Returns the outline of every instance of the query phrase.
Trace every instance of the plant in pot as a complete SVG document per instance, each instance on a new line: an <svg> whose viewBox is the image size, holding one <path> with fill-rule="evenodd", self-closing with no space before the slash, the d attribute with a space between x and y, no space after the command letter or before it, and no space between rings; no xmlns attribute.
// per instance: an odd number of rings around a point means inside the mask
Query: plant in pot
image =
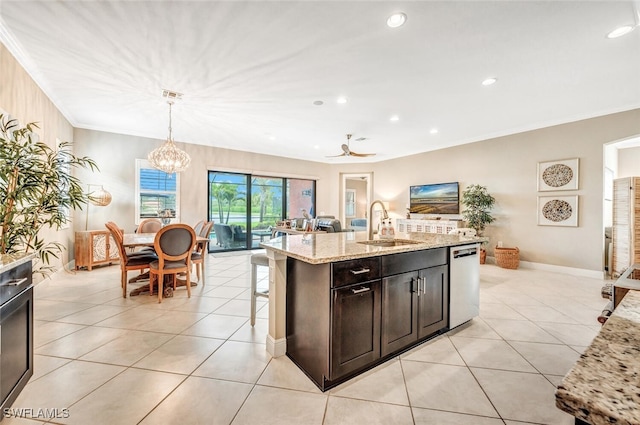
<svg viewBox="0 0 640 425"><path fill-rule="evenodd" d="M71 220L68 212L72 209L82 209L91 196L84 192L80 181L72 175L72 169L80 167L94 171L98 169L96 163L88 157L77 157L68 150L69 143L61 143L57 151L39 140L38 136L33 130L38 127L34 122L21 127L16 119L0 113L0 255L26 253L35 253L36 257L35 272L45 275L54 269L49 265L52 258L59 258L64 246L58 242L48 242L43 239L40 231L46 228L59 229Z"/></svg>
<svg viewBox="0 0 640 425"><path fill-rule="evenodd" d="M476 230L478 236L481 236L487 224L491 223L495 220L490 213L495 203L495 198L489 194L485 186L473 184L467 187L463 192L461 202L466 209L462 212L463 217L467 223L467 226ZM480 262L484 264L486 257L486 251L483 244L481 251Z"/></svg>

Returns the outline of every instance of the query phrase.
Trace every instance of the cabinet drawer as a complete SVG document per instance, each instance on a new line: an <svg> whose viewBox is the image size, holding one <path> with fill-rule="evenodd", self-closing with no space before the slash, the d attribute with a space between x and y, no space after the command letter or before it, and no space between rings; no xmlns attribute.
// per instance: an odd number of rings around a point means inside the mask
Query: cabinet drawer
<svg viewBox="0 0 640 425"><path fill-rule="evenodd" d="M331 268L331 287L338 287L371 280L378 279L380 276L380 261L379 257L365 258L332 263Z"/></svg>
<svg viewBox="0 0 640 425"><path fill-rule="evenodd" d="M447 264L447 248L439 248L435 249L423 250L388 255L381 257L382 276L387 276L441 265Z"/></svg>

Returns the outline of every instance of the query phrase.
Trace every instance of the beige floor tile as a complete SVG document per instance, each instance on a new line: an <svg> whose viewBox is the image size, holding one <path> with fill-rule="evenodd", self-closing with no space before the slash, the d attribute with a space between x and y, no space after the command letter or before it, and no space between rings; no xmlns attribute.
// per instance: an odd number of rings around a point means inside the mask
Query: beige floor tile
<svg viewBox="0 0 640 425"><path fill-rule="evenodd" d="M503 339L510 341L523 341L530 342L553 343L559 344L560 341L535 323L528 321L515 320L493 319L485 319L486 323L498 333Z"/></svg>
<svg viewBox="0 0 640 425"><path fill-rule="evenodd" d="M41 321L34 320L34 347L39 347L46 344L85 328L84 325L71 324L55 322Z"/></svg>
<svg viewBox="0 0 640 425"><path fill-rule="evenodd" d="M560 384L564 377L564 375L551 375L545 374L544 376L556 387Z"/></svg>
<svg viewBox="0 0 640 425"><path fill-rule="evenodd" d="M537 322L545 322L562 323L579 324L579 322L573 318L562 313L554 308L547 306L518 306L518 312L529 320Z"/></svg>
<svg viewBox="0 0 640 425"><path fill-rule="evenodd" d="M333 395L329 397L324 423L324 425L343 425L352 424L385 425L391 424L398 425L413 425L413 420L411 410L408 406L404 406L382 403L378 403L362 400L338 397Z"/></svg>
<svg viewBox="0 0 640 425"><path fill-rule="evenodd" d="M404 377L401 364L399 360L391 360L373 369L346 382L331 390L330 394L335 396L386 403L408 406L409 402L404 384Z"/></svg>
<svg viewBox="0 0 640 425"><path fill-rule="evenodd" d="M579 358L581 356L576 351L565 345L518 342L511 342L511 345L541 373L555 375L563 375L567 373Z"/></svg>
<svg viewBox="0 0 640 425"><path fill-rule="evenodd" d="M224 340L181 335L179 335L162 345L133 365L134 367L181 374L190 374L200 365L217 349L221 346Z"/></svg>
<svg viewBox="0 0 640 425"><path fill-rule="evenodd" d="M205 317L181 333L188 335L205 337L223 339L227 339L232 335L244 324L249 320L247 318L214 314L210 314Z"/></svg>
<svg viewBox="0 0 640 425"><path fill-rule="evenodd" d="M94 306L94 304L68 302L48 300L40 300L36 299L34 306L34 320L44 320L51 321L56 320L71 314L85 310Z"/></svg>
<svg viewBox="0 0 640 425"><path fill-rule="evenodd" d="M163 312L161 311L150 310L143 307L136 307L99 322L95 325L106 327L125 329L130 329L134 330L139 328L143 325L162 316ZM142 295L137 298L143 297Z"/></svg>
<svg viewBox="0 0 640 425"><path fill-rule="evenodd" d="M524 357L510 346L507 342L500 340L494 340L475 338L451 337L451 340L468 366L495 369L529 372L536 372L536 370Z"/></svg>
<svg viewBox="0 0 640 425"><path fill-rule="evenodd" d="M467 367L407 361L401 360L411 407L417 407L444 410L461 413L494 417L499 416Z"/></svg>
<svg viewBox="0 0 640 425"><path fill-rule="evenodd" d="M449 336L458 336L493 339L502 339L483 319L476 317L470 321L453 329L446 334Z"/></svg>
<svg viewBox="0 0 640 425"><path fill-rule="evenodd" d="M157 332L164 332L174 334L180 333L187 329L208 315L203 313L176 311L166 311L160 316L149 322L147 322L139 326L138 330Z"/></svg>
<svg viewBox="0 0 640 425"><path fill-rule="evenodd" d="M501 319L522 320L526 320L526 318L513 308L505 304L501 303L494 303L484 302L480 301L480 318L496 318Z"/></svg>
<svg viewBox="0 0 640 425"><path fill-rule="evenodd" d="M239 295L246 290L245 288L225 286L218 286L210 291L207 291L203 296L212 297L223 298L228 299L232 299Z"/></svg>
<svg viewBox="0 0 640 425"><path fill-rule="evenodd" d="M35 349L35 354L48 355L75 359L125 334L127 331L120 329L104 328L93 326L83 329Z"/></svg>
<svg viewBox="0 0 640 425"><path fill-rule="evenodd" d="M182 303L174 308L172 310L178 311L193 312L204 313L208 314L213 312L220 307L229 301L228 299L207 297L202 296L200 297L196 297L192 296L192 298L188 302Z"/></svg>
<svg viewBox="0 0 640 425"><path fill-rule="evenodd" d="M539 326L559 340L568 345L588 346L599 331L599 327L592 327L584 325L561 324L545 323L539 323Z"/></svg>
<svg viewBox="0 0 640 425"><path fill-rule="evenodd" d="M258 317L256 313L256 321L254 326L252 327L249 320L243 325L229 338L230 340L248 342L262 344L266 344L266 338L268 335L268 319Z"/></svg>
<svg viewBox="0 0 640 425"><path fill-rule="evenodd" d="M227 341L219 348L197 369L193 373L193 375L218 379L230 380L239 382L254 383L257 381L271 359L271 356L265 351L265 345L231 341Z"/></svg>
<svg viewBox="0 0 640 425"><path fill-rule="evenodd" d="M236 414L252 389L252 385L197 377L189 377L182 383L139 424L143 425L192 424L228 425Z"/></svg>
<svg viewBox="0 0 640 425"><path fill-rule="evenodd" d="M59 422L67 424L91 425L135 424L142 420L148 412L158 404L186 378L184 376L159 372L134 369L128 369L75 404L70 407L70 417Z"/></svg>
<svg viewBox="0 0 640 425"><path fill-rule="evenodd" d="M127 310L132 307L104 305L98 305L76 313L72 314L61 318L57 320L58 322L79 324L86 325L92 325L116 315Z"/></svg>
<svg viewBox="0 0 640 425"><path fill-rule="evenodd" d="M328 397L324 394L316 394L269 387L256 386L251 393L233 421L231 425L322 425Z"/></svg>
<svg viewBox="0 0 640 425"><path fill-rule="evenodd" d="M28 382L32 382L47 374L56 369L70 362L72 360L61 358L48 356L38 355L34 355L34 372L32 376Z"/></svg>
<svg viewBox="0 0 640 425"><path fill-rule="evenodd" d="M230 315L233 316L250 317L250 311L251 313L250 304L250 300L245 300L233 299L216 310L216 314Z"/></svg>
<svg viewBox="0 0 640 425"><path fill-rule="evenodd" d="M126 366L130 366L141 359L172 338L172 335L154 332L132 331L126 331L126 333L94 350L86 354L80 358L81 360L104 363Z"/></svg>
<svg viewBox="0 0 640 425"><path fill-rule="evenodd" d="M36 408L67 408L123 371L124 367L77 361L72 361L42 377L27 384L19 396L13 404L13 407Z"/></svg>
<svg viewBox="0 0 640 425"><path fill-rule="evenodd" d="M401 355L401 358L407 360L456 365L466 365L454 346L451 342L449 337L445 336L441 336L424 343L413 349Z"/></svg>
<svg viewBox="0 0 640 425"><path fill-rule="evenodd" d="M413 413L415 425L503 425L503 421L501 419L478 416L426 409L418 408L413 408Z"/></svg>
<svg viewBox="0 0 640 425"><path fill-rule="evenodd" d="M543 376L538 374L471 368L472 372L503 419L517 420L539 424L566 425L573 424L573 417L561 411L555 407L555 387Z"/></svg>
<svg viewBox="0 0 640 425"><path fill-rule="evenodd" d="M317 393L322 393L309 378L286 356L280 356L271 360L257 382L259 385L275 387L287 389Z"/></svg>

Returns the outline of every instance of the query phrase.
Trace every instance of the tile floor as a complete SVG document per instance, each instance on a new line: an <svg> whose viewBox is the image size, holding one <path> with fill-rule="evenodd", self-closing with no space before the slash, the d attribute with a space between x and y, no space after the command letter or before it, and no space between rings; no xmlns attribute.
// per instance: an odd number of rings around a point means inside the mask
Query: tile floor
<svg viewBox="0 0 640 425"><path fill-rule="evenodd" d="M122 299L118 265L60 275L36 287L35 318L35 374L12 407L30 409L68 409L68 417L53 418L49 423L72 424L279 424L368 424L508 425L525 424L573 424L573 418L554 407L554 388L598 331L597 316L605 303L599 293L603 281L532 270L505 270L490 264L481 267L481 317L430 341L326 393L322 393L286 357L271 358L264 349L268 324L266 303L260 299L256 328L249 326L249 253L213 254L208 261L206 285L197 285L190 300L183 289L159 305L156 298L145 295ZM40 424L47 421L7 418L3 424ZM267 285L266 268L261 268L261 285Z"/></svg>

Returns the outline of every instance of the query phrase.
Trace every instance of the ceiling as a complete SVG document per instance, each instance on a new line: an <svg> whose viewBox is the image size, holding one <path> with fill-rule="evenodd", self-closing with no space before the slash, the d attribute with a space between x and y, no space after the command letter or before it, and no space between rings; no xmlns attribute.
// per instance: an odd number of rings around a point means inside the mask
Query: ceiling
<svg viewBox="0 0 640 425"><path fill-rule="evenodd" d="M637 22L638 4L632 1L287 1L53 1L4 0L0 2L0 38L74 127L162 139L168 135L168 106L162 96L163 88L185 94L173 107L173 137L178 141L330 163L379 161L640 107L640 28L618 39L606 39L606 33L623 24ZM350 150L377 156L326 158L341 153L346 133L353 133ZM398 10L408 15L404 26L393 29L385 25L387 17ZM497 77L497 83L488 87L481 84L486 77ZM346 96L347 104L337 104L338 96ZM400 120L389 121L394 113Z"/></svg>

